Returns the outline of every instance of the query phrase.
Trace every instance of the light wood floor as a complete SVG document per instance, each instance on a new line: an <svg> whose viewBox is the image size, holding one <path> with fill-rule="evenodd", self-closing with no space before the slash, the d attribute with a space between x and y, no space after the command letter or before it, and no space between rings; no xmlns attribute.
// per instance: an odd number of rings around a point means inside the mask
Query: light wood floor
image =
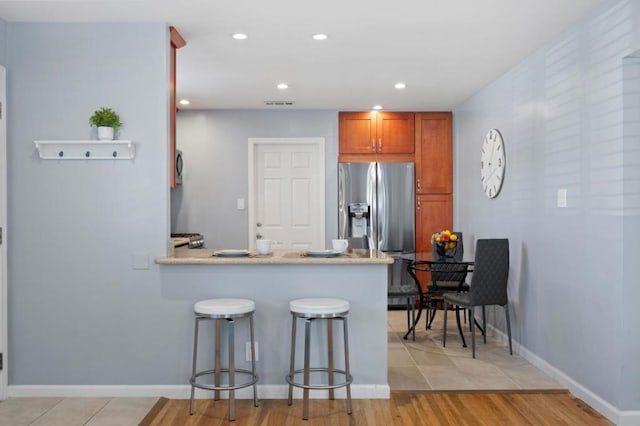
<svg viewBox="0 0 640 426"><path fill-rule="evenodd" d="M448 392L393 392L390 400L353 400L353 411L351 415L346 414L344 400L310 400L310 419L306 421L301 420L301 400L295 400L292 407L288 406L286 400L262 400L259 407L253 407L251 400L236 400L236 425L332 425L510 425L579 425L583 426L612 424L589 406L565 391L531 393L527 392L460 393ZM188 414L188 400L173 400L161 399L140 425L147 426L217 425L228 424L228 401L197 400L194 416Z"/></svg>

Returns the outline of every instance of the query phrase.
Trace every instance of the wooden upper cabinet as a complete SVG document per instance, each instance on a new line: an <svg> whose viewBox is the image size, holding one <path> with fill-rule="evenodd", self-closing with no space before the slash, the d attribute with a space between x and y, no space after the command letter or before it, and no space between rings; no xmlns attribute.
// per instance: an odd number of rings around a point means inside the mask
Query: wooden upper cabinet
<svg viewBox="0 0 640 426"><path fill-rule="evenodd" d="M427 194L452 194L452 112L427 112L415 114L415 135L416 153L415 157L416 169L416 192Z"/></svg>
<svg viewBox="0 0 640 426"><path fill-rule="evenodd" d="M340 112L339 117L339 147L340 155L348 159L350 155L365 155L377 157L373 161L383 160L385 155L396 155L401 154L410 155L414 154L414 112ZM407 157L401 160L407 162Z"/></svg>
<svg viewBox="0 0 640 426"><path fill-rule="evenodd" d="M377 138L377 133L375 115L368 112L341 112L339 115L339 150L341 154L375 154L377 149L375 142Z"/></svg>
<svg viewBox="0 0 640 426"><path fill-rule="evenodd" d="M377 133L378 153L383 154L410 154L414 153L414 113L400 112L402 113L388 112L377 112Z"/></svg>

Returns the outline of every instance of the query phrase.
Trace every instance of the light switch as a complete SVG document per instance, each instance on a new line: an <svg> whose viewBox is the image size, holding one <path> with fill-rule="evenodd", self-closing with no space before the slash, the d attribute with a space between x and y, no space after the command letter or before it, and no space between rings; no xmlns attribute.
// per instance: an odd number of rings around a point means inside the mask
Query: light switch
<svg viewBox="0 0 640 426"><path fill-rule="evenodd" d="M245 208L245 199L243 198L238 198L237 201L237 210L244 210Z"/></svg>
<svg viewBox="0 0 640 426"><path fill-rule="evenodd" d="M562 188L557 190L557 207L560 208L566 208L567 206L567 190L566 188Z"/></svg>

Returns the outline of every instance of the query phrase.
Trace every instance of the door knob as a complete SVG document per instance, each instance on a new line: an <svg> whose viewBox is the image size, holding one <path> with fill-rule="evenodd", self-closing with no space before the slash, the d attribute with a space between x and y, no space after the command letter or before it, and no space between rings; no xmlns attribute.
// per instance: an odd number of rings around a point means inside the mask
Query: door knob
<svg viewBox="0 0 640 426"><path fill-rule="evenodd" d="M256 234L256 239L262 239L262 235L260 234Z"/></svg>
<svg viewBox="0 0 640 426"><path fill-rule="evenodd" d="M257 227L261 227L262 225L262 223L261 222L257 222L256 225Z"/></svg>

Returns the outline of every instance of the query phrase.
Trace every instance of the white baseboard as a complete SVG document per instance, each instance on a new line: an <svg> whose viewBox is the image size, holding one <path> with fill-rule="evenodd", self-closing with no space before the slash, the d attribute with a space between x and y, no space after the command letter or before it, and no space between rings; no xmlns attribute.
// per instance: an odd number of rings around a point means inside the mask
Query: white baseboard
<svg viewBox="0 0 640 426"><path fill-rule="evenodd" d="M518 354L560 383L568 388L571 393L589 405L611 421L617 425L632 426L636 426L640 425L640 411L634 410L620 410L560 370L551 365L531 351L512 338L513 352ZM503 343L508 345L508 335L492 325L487 324L487 328Z"/></svg>
<svg viewBox="0 0 640 426"><path fill-rule="evenodd" d="M8 390L8 397L164 397L172 399L186 399L190 397L190 385L134 385L112 386L99 386L13 385L9 385ZM390 399L390 389L388 385L351 385L352 399ZM286 399L288 395L288 385L258 385L258 393L259 399ZM250 387L237 390L235 395L239 399L253 399L252 391ZM310 391L310 399L327 399L328 391ZM196 389L196 398L210 398L213 392ZM343 387L335 390L335 397L341 399L346 398L346 391ZM302 398L302 389L294 388L294 398L298 399ZM221 398L227 398L227 392L221 392Z"/></svg>

